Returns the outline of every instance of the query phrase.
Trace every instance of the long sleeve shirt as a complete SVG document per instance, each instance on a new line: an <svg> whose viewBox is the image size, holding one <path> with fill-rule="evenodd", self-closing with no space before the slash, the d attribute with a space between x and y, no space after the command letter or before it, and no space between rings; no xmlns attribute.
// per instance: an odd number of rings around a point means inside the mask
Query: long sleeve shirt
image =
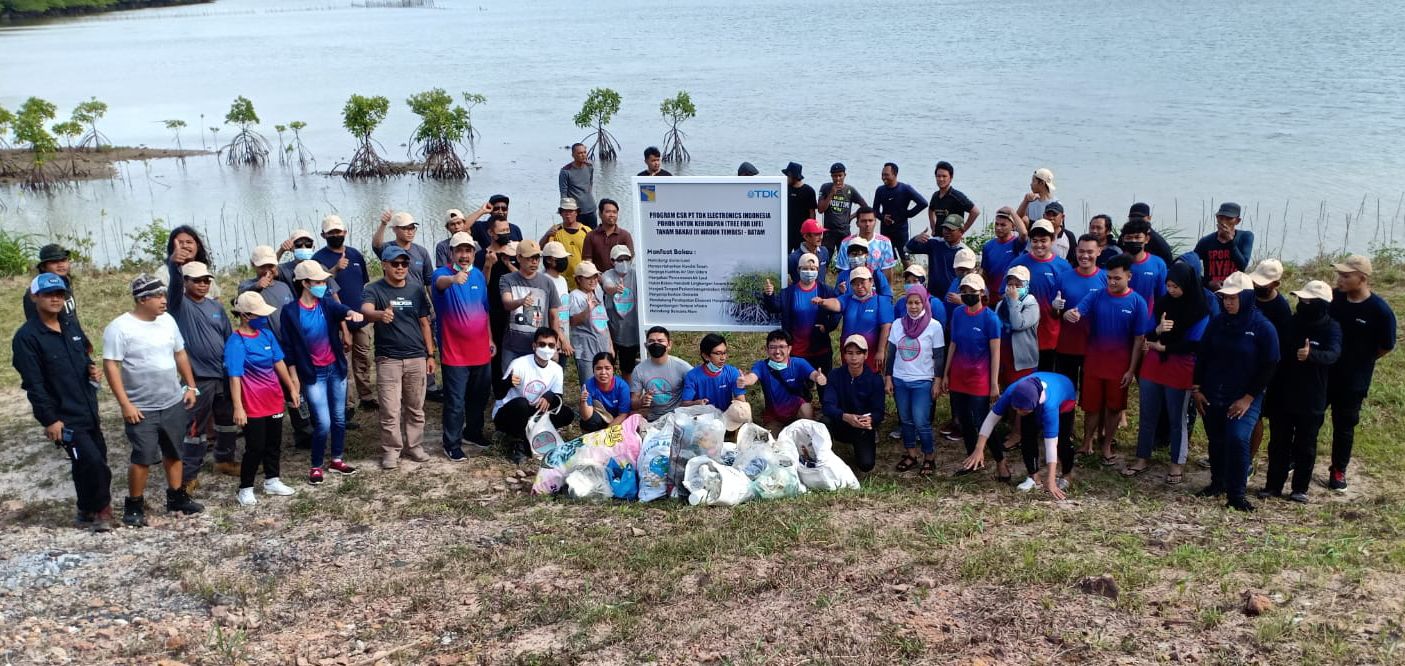
<svg viewBox="0 0 1405 666"><path fill-rule="evenodd" d="M196 378L221 378L225 376L224 355L225 343L234 330L222 305L214 298L208 296L200 301L191 300L185 295L183 278L180 272L180 267L173 262L168 262L169 284L167 295L167 310L175 321L183 339L193 373Z"/></svg>
<svg viewBox="0 0 1405 666"><path fill-rule="evenodd" d="M17 332L12 342L12 364L20 376L22 388L26 393L36 420L45 428L59 420L69 427L95 427L99 424L97 390L89 381L89 368L92 364L88 356L89 342L82 330L69 324L60 317L60 331L49 329L36 317L25 322Z"/></svg>
<svg viewBox="0 0 1405 666"><path fill-rule="evenodd" d="M892 187L881 185L875 190L873 207L877 217L886 226L892 225L901 228L907 228L908 221L925 210L928 205L927 199L913 187L906 183L900 182Z"/></svg>
<svg viewBox="0 0 1405 666"><path fill-rule="evenodd" d="M823 414L831 420L840 420L844 414L867 414L871 416L876 427L882 419L885 408L885 390L883 381L880 376L866 368L855 378L846 367L839 367L829 372L826 389L823 393L822 406Z"/></svg>
<svg viewBox="0 0 1405 666"><path fill-rule="evenodd" d="M1280 354L1278 338L1273 326L1262 314L1252 307L1253 293L1247 291L1241 294L1241 312L1236 315L1221 314L1213 319L1206 330L1197 354L1194 372L1195 383L1210 401L1220 404L1229 404L1246 395L1259 395L1264 392L1274 373Z"/></svg>

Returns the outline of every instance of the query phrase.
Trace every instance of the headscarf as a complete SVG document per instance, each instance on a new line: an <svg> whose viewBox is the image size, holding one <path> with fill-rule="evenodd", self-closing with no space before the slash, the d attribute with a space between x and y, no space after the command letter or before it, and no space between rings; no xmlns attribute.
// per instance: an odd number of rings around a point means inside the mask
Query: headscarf
<svg viewBox="0 0 1405 666"><path fill-rule="evenodd" d="M904 307L902 314L902 321L904 333L908 338L913 339L920 337L932 321L932 317L929 302L929 296L927 290L920 283L906 286L903 297ZM908 314L906 308L907 300L914 297L918 297L922 307L922 314L915 318Z"/></svg>
<svg viewBox="0 0 1405 666"><path fill-rule="evenodd" d="M1154 324L1159 324L1163 316L1173 321L1172 330L1162 333L1158 333L1156 339L1163 344L1171 344L1181 341L1190 329L1210 313L1205 300L1205 294L1195 270L1190 264L1177 260L1169 267L1167 279L1181 287L1182 296L1174 298L1167 294L1156 299L1153 311Z"/></svg>

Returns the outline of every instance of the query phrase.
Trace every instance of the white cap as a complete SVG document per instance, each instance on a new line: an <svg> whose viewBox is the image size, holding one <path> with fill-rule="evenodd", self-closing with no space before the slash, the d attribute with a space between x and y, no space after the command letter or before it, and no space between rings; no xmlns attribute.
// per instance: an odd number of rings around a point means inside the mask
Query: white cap
<svg viewBox="0 0 1405 666"><path fill-rule="evenodd" d="M449 242L449 247L454 248L467 244L477 249L477 244L470 233L461 231L452 235Z"/></svg>
<svg viewBox="0 0 1405 666"><path fill-rule="evenodd" d="M1254 285L1261 286L1265 286L1273 282L1280 281L1283 275L1284 270L1282 264L1278 259L1270 259L1261 260L1249 276Z"/></svg>
<svg viewBox="0 0 1405 666"><path fill-rule="evenodd" d="M391 226L396 227L404 227L416 224L412 215L407 212L401 211L393 214L391 220Z"/></svg>
<svg viewBox="0 0 1405 666"><path fill-rule="evenodd" d="M1331 287L1325 282L1318 280L1312 280L1305 284L1303 288L1292 292L1291 293L1300 299L1318 299L1328 302L1332 302L1333 294Z"/></svg>
<svg viewBox="0 0 1405 666"><path fill-rule="evenodd" d="M1014 266L1007 270L1006 279L1013 278L1019 279L1023 283L1027 285L1031 278L1029 269L1024 266Z"/></svg>
<svg viewBox="0 0 1405 666"><path fill-rule="evenodd" d="M970 287L976 291L981 292L986 290L985 282L982 276L977 272L973 272L962 278L958 287Z"/></svg>
<svg viewBox="0 0 1405 666"><path fill-rule="evenodd" d="M610 251L610 257L612 261L617 259L622 256L633 256L633 252L627 246L620 244L612 247Z"/></svg>
<svg viewBox="0 0 1405 666"><path fill-rule="evenodd" d="M846 338L841 348L853 344L866 352L868 351L869 347L867 340L862 336L858 334L852 334Z"/></svg>
<svg viewBox="0 0 1405 666"><path fill-rule="evenodd" d="M873 280L873 273L865 266L861 266L851 270L849 275L850 281L857 279L866 279Z"/></svg>
<svg viewBox="0 0 1405 666"><path fill-rule="evenodd" d="M236 298L234 305L234 311L238 313L259 316L267 316L276 311L276 308L269 306L260 293L253 291L245 291Z"/></svg>
<svg viewBox="0 0 1405 666"><path fill-rule="evenodd" d="M1040 168L1035 170L1034 175L1035 178L1045 183L1050 193L1055 191L1054 175L1050 169L1046 168Z"/></svg>
<svg viewBox="0 0 1405 666"><path fill-rule="evenodd" d="M181 266L181 273L184 278L195 278L210 277L211 273L205 263L196 261L191 261Z"/></svg>
<svg viewBox="0 0 1405 666"><path fill-rule="evenodd" d="M1248 275L1242 272L1236 271L1230 275L1223 281L1222 285L1217 291L1219 294L1232 295L1238 294L1245 290L1252 290L1253 286L1253 282Z"/></svg>
<svg viewBox="0 0 1405 666"><path fill-rule="evenodd" d="M541 248L542 255L551 258L566 258L570 256L568 251L563 244L557 241L550 241Z"/></svg>
<svg viewBox="0 0 1405 666"><path fill-rule="evenodd" d="M449 209L447 212L447 218L451 221L457 219L461 219L464 217L462 212L458 209Z"/></svg>
<svg viewBox="0 0 1405 666"><path fill-rule="evenodd" d="M291 233L290 238L291 241L295 241L301 239L306 239L315 241L315 237L307 230L303 229L296 229Z"/></svg>
<svg viewBox="0 0 1405 666"><path fill-rule="evenodd" d="M751 406L747 401L732 401L723 414L723 419L724 425L727 431L733 431L737 430L744 424L752 422L753 418Z"/></svg>
<svg viewBox="0 0 1405 666"><path fill-rule="evenodd" d="M927 271L922 265L914 262L906 267L903 274L910 274L919 277L927 278Z"/></svg>
<svg viewBox="0 0 1405 666"><path fill-rule="evenodd" d="M321 227L323 235L333 230L347 231L347 228L341 217L332 213L323 218Z"/></svg>
<svg viewBox="0 0 1405 666"><path fill-rule="evenodd" d="M324 267L316 260L305 260L296 265L294 271L294 277L295 281L308 280L324 281L332 278L332 275L326 271Z"/></svg>
<svg viewBox="0 0 1405 666"><path fill-rule="evenodd" d="M277 264L277 252L270 246L264 245L260 245L255 247L251 253L251 258L250 262L252 266L257 267Z"/></svg>
<svg viewBox="0 0 1405 666"><path fill-rule="evenodd" d="M574 270L574 276L578 278L587 278L599 275L599 271L592 261L587 260L579 263Z"/></svg>
<svg viewBox="0 0 1405 666"><path fill-rule="evenodd" d="M1056 234L1052 222L1046 219L1041 218L1033 223L1028 231L1032 236L1032 232L1036 230L1042 230L1047 232L1051 236L1056 236Z"/></svg>
<svg viewBox="0 0 1405 666"><path fill-rule="evenodd" d="M953 260L953 268L960 268L975 269L977 261L975 253L970 248L963 245L955 254Z"/></svg>
<svg viewBox="0 0 1405 666"><path fill-rule="evenodd" d="M869 248L870 244L868 240L860 236L855 236L847 240L850 248L857 246L863 248L866 250Z"/></svg>

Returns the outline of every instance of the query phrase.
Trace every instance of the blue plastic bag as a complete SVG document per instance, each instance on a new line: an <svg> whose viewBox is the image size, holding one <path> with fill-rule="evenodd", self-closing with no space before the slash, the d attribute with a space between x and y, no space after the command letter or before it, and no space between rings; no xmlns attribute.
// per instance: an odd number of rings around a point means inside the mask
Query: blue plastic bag
<svg viewBox="0 0 1405 666"><path fill-rule="evenodd" d="M612 458L607 465L607 477L612 493L615 498L633 501L638 498L638 474L634 465L626 463L622 464Z"/></svg>

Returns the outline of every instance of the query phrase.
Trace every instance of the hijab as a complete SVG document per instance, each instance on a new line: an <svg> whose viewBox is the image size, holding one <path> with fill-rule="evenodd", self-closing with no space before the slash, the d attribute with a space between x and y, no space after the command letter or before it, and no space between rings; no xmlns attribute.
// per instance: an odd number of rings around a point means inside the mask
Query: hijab
<svg viewBox="0 0 1405 666"><path fill-rule="evenodd" d="M1185 262L1178 261L1169 266L1167 279L1181 287L1182 296L1174 298L1167 294L1156 299L1153 311L1154 324L1159 324L1163 316L1173 323L1172 329L1164 333L1159 333L1156 339L1163 344L1175 343L1183 340L1189 330L1209 314L1209 308L1205 301L1205 293L1201 286L1199 278L1193 266Z"/></svg>
<svg viewBox="0 0 1405 666"><path fill-rule="evenodd" d="M903 296L902 324L905 336L911 339L919 338L932 321L928 292L922 285L914 284L906 287ZM906 309L908 300L917 296L923 309L921 315L915 318L909 315Z"/></svg>

